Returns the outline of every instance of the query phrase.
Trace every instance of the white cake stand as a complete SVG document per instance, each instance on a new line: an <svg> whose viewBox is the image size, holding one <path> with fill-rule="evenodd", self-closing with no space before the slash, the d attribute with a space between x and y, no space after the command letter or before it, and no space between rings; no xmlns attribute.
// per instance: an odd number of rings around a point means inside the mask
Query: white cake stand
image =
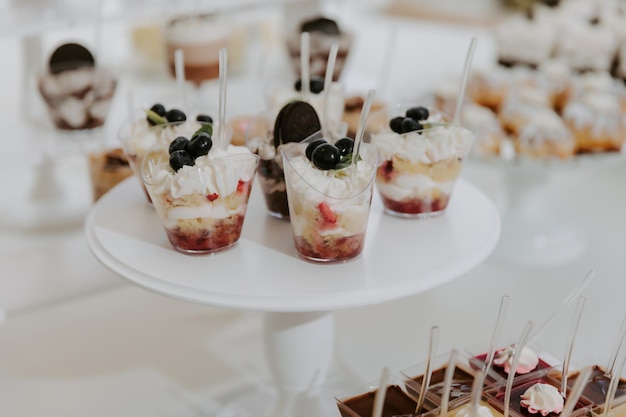
<svg viewBox="0 0 626 417"><path fill-rule="evenodd" d="M311 407L311 395L324 386L334 351L334 324L332 310L362 306L394 300L432 289L460 276L482 262L494 249L500 233L500 222L496 207L481 192L464 180L458 182L455 193L445 214L428 220L400 219L385 215L379 199L374 198L364 251L359 257L346 263L322 265L301 260L294 248L290 224L268 216L259 188L254 188L240 241L236 246L224 252L208 256L187 256L172 249L152 207L148 206L133 177L129 178L108 193L95 204L86 220L85 228L88 246L103 264L138 286L174 298L207 305L264 312L264 338L268 363L274 379L278 399L268 412L273 417L336 415L336 406L325 397ZM307 409L298 408L298 398L306 392Z"/></svg>

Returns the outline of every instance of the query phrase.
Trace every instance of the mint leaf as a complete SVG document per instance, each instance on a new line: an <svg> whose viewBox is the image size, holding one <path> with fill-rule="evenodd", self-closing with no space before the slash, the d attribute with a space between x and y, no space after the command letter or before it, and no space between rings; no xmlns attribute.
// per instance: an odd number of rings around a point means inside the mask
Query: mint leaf
<svg viewBox="0 0 626 417"><path fill-rule="evenodd" d="M346 168L351 165L352 161L352 153L346 155L344 155L333 169L338 170ZM359 155L357 159L357 162L362 159L360 155Z"/></svg>
<svg viewBox="0 0 626 417"><path fill-rule="evenodd" d="M148 119L154 123L158 125L167 123L167 120L152 110L148 109L149 110L145 110Z"/></svg>
<svg viewBox="0 0 626 417"><path fill-rule="evenodd" d="M213 134L213 129L212 124L208 123L204 124L202 124L202 126L191 136L193 137L199 134L200 133L206 133L210 136L214 135Z"/></svg>

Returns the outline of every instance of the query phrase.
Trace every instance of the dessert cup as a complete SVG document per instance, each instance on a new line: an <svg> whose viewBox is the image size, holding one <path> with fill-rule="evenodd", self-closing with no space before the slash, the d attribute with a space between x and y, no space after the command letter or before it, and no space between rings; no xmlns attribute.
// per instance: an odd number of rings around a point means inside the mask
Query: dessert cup
<svg viewBox="0 0 626 417"><path fill-rule="evenodd" d="M371 417L374 405L374 401L378 388L378 383L370 383L363 387L335 396L337 406L342 417ZM386 388L385 400L382 413L383 417L409 416L416 416L420 414L414 414L417 406L415 399L408 395L405 391L399 377L395 376ZM435 405L431 402L427 400L424 404L425 410L430 411L435 409Z"/></svg>
<svg viewBox="0 0 626 417"><path fill-rule="evenodd" d="M406 133L395 133L387 124L379 132L371 134L371 143L375 145L378 153L378 168L376 178L376 185L387 213L398 217L425 218L440 214L445 211L457 180L460 174L463 162L469 153L474 139L474 134L467 129L447 123L444 116L431 110L429 119L424 122L426 128ZM408 106L399 106L399 110L390 114L404 114Z"/></svg>
<svg viewBox="0 0 626 417"><path fill-rule="evenodd" d="M117 85L117 78L113 72L107 68L91 66L81 66L77 68L68 69L55 73L50 71L42 72L38 75L38 88L52 122L58 129L68 131L90 129L101 127L105 123Z"/></svg>
<svg viewBox="0 0 626 417"><path fill-rule="evenodd" d="M183 51L185 75L185 79L199 86L205 81L219 78L219 50L228 47L232 31L229 25L221 16L214 14L203 14L175 18L168 22L164 30L164 36L170 74L175 78L175 51L179 49Z"/></svg>
<svg viewBox="0 0 626 417"><path fill-rule="evenodd" d="M449 410L446 416L441 415L442 409L438 408L425 414L421 417L464 417L471 416L470 410L471 404L471 395L466 395L454 405L450 404ZM486 415L486 410L490 413L492 417L502 417L503 415L502 411L497 409L489 403L487 398L483 395L482 395L478 405L479 409L477 415L483 417Z"/></svg>
<svg viewBox="0 0 626 417"><path fill-rule="evenodd" d="M373 148L367 144L361 144L360 159L355 166L351 165L343 169L319 170L304 156L307 144L323 137L319 131L302 142L285 144L281 150L285 175L290 216L295 245L298 252L305 259L324 262L348 260L357 256L363 251L373 189L373 182L376 170L376 154Z"/></svg>
<svg viewBox="0 0 626 417"><path fill-rule="evenodd" d="M547 372L543 371L521 377L514 382L511 392L510 415L513 417L530 417L528 416L558 417L560 412L530 412L529 409L521 404L523 394L530 388L537 384L547 384L556 388L560 395L560 385L559 381L549 376ZM501 383L497 383L485 389L485 394L490 405L500 412L503 412L506 382ZM581 397L576 404L570 417L576 417L591 416L591 404L586 398ZM565 398L570 393L568 388Z"/></svg>
<svg viewBox="0 0 626 417"><path fill-rule="evenodd" d="M194 120L187 120L183 122L175 122L156 125L152 125L147 122L145 112L143 111L138 111L130 118L125 121L118 131L118 138L130 165L144 191L149 203L150 197L146 189L142 178L141 169L145 156L152 150L156 148L166 148L173 139L180 135L189 137L202 125Z"/></svg>
<svg viewBox="0 0 626 417"><path fill-rule="evenodd" d="M276 117L276 112L270 110L261 114L251 121L246 136L246 144L251 151L260 157L258 168L258 173L259 181L265 200L268 212L272 216L281 219L289 219L289 210L282 157L274 143L274 124Z"/></svg>
<svg viewBox="0 0 626 417"><path fill-rule="evenodd" d="M88 154L88 164L93 193L93 200L96 201L117 184L132 175L134 174L125 155L121 148L113 148L99 151L93 151Z"/></svg>
<svg viewBox="0 0 626 417"><path fill-rule="evenodd" d="M607 375L607 371L602 367L595 365L593 369L588 383L583 390L582 396L591 402L594 408L594 412L602 413L607 398L607 391L610 383L611 377ZM618 385L612 405L616 407L624 406L626 409L626 380L622 377L618 383ZM568 376L567 384L569 389L572 389L580 372L576 371Z"/></svg>
<svg viewBox="0 0 626 417"><path fill-rule="evenodd" d="M170 242L177 251L188 254L203 254L217 252L231 247L237 243L240 237L245 216L253 179L257 168L258 156L251 153L244 147L230 147L226 150L213 157L203 156L196 158L194 166L185 166L175 172L170 168L168 153L163 149L150 152L144 159L142 166L142 177L159 218Z"/></svg>
<svg viewBox="0 0 626 417"><path fill-rule="evenodd" d="M449 409L451 410L460 406L469 400L476 370L469 365L469 358L460 357L453 366L455 366L449 399ZM432 373L431 380L426 395L437 407L441 406L444 387L444 379L446 371L449 365L450 353L447 353L436 356L431 365ZM401 371L408 394L417 400L422 388L422 383L427 364L424 362Z"/></svg>

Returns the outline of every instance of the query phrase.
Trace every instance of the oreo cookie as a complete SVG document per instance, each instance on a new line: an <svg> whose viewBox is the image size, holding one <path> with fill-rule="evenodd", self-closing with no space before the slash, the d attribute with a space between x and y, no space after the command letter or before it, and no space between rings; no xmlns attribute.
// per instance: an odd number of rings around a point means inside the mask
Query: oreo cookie
<svg viewBox="0 0 626 417"><path fill-rule="evenodd" d="M280 111L276 119L274 127L274 145L277 147L284 143L295 142L299 142L305 139L321 129L321 123L316 111L309 103L302 101L292 101L283 107Z"/></svg>
<svg viewBox="0 0 626 417"><path fill-rule="evenodd" d="M67 43L58 47L51 55L49 61L49 71L53 74L57 74L68 70L72 70L84 67L95 67L95 61L94 57L88 49L81 45L76 43Z"/></svg>
<svg viewBox="0 0 626 417"><path fill-rule="evenodd" d="M301 25L301 32L319 32L328 35L340 35L340 30L338 24L334 20L322 17L317 17L317 18L305 21Z"/></svg>

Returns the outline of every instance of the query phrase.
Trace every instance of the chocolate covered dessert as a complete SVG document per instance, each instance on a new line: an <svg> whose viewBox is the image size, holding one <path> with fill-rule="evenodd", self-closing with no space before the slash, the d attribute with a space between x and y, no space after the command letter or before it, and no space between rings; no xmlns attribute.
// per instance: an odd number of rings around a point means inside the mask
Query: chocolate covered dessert
<svg viewBox="0 0 626 417"><path fill-rule="evenodd" d="M339 79L345 63L347 59L352 42L352 35L342 31L336 21L322 16L308 20L301 23L298 33L292 34L287 40L287 46L293 69L296 75L301 74L301 66L300 55L301 51L300 34L306 32L310 33L310 75L324 78L326 69L329 53L333 43L338 43L338 52L333 74L333 82Z"/></svg>
<svg viewBox="0 0 626 417"><path fill-rule="evenodd" d="M382 417L391 417L403 415L413 415L418 404L411 398L397 385L389 385L387 389L382 413ZM372 417L376 389L356 396L337 400L337 404L342 417ZM429 408L425 411L432 410L434 407L431 403L424 406Z"/></svg>
<svg viewBox="0 0 626 417"><path fill-rule="evenodd" d="M594 406L601 406L606 402L608 390L611 378L603 368L597 365L594 365L590 379L583 391L582 396L592 402ZM623 404L626 400L626 381L622 377L618 383L613 404ZM570 389L573 387L576 382L579 373L577 372L568 377L567 384Z"/></svg>
<svg viewBox="0 0 626 417"><path fill-rule="evenodd" d="M38 76L38 87L54 125L60 129L66 130L89 129L102 126L105 122L117 84L116 78L109 70L96 66L96 62L92 54L83 46L76 43L68 43L60 46L50 55L47 71Z"/></svg>

